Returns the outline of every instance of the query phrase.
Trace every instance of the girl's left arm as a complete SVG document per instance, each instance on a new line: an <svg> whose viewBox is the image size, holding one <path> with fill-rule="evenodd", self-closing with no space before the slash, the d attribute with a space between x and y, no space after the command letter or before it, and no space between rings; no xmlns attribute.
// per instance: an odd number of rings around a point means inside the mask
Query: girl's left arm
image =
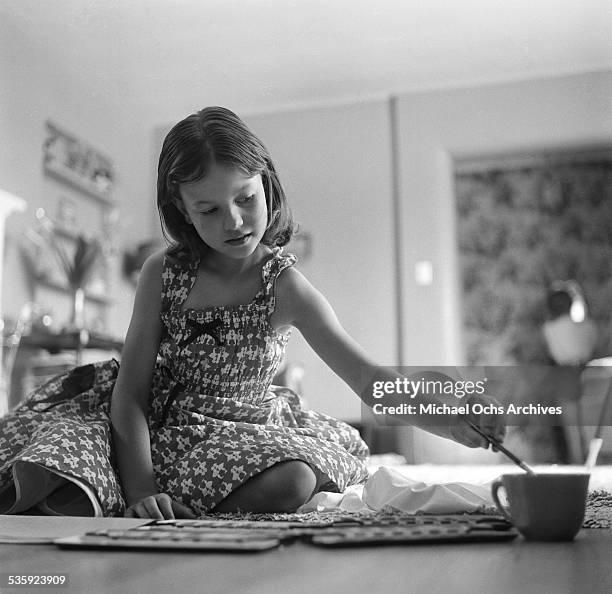
<svg viewBox="0 0 612 594"><path fill-rule="evenodd" d="M276 326L292 326L297 328L320 358L360 397L365 387L364 378L370 378L375 372L376 366L363 349L343 328L327 299L296 269L290 268L283 272L277 280L275 291L277 305L273 319Z"/></svg>
<svg viewBox="0 0 612 594"><path fill-rule="evenodd" d="M343 328L329 302L297 269L289 268L278 277L276 289L277 305L273 321L276 327L290 325L296 327L319 356L360 398L368 407L373 405L371 390L373 378L393 381L400 376L377 366L364 350ZM470 447L488 447L488 442L474 431L462 419L454 418L447 425L432 427L422 421L418 414L410 418L411 423L437 435L451 439ZM501 441L505 432L505 422L497 415L479 415L474 421L488 434Z"/></svg>

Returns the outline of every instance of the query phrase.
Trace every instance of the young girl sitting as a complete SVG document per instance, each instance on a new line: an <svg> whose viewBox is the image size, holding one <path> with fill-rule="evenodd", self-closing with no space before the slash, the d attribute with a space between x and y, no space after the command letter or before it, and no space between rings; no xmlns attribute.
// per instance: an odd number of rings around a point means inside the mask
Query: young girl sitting
<svg viewBox="0 0 612 594"><path fill-rule="evenodd" d="M76 493L75 482L92 488L103 515L123 514L146 518L192 517L210 511L294 511L319 490L341 491L368 478L364 462L369 450L353 427L325 415L302 409L298 395L270 384L283 356L292 326L298 329L324 362L359 395L365 390L361 378L374 376L378 369L341 326L325 297L294 267L296 257L282 252L295 227L282 187L267 149L234 113L221 107L210 107L183 119L167 135L159 159L157 200L162 226L171 247L149 257L141 272L120 366L113 361L81 367L46 384L0 423L0 510L23 511L23 506L42 505L50 514ZM435 431L471 447L487 447L487 442L463 422ZM475 417L482 428L499 439L504 435L501 417ZM24 485L35 479L48 486L40 490L39 501L19 501Z"/></svg>

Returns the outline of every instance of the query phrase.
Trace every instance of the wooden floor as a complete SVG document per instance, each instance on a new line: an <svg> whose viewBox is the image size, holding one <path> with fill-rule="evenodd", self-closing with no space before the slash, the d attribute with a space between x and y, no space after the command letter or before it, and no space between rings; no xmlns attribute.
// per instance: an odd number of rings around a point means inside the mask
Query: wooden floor
<svg viewBox="0 0 612 594"><path fill-rule="evenodd" d="M582 530L573 543L529 543L520 538L508 543L488 543L420 545L335 549L327 549L296 543L266 552L233 554L62 550L52 545L0 544L0 572L4 581L7 574L68 573L70 588L39 589L34 592L166 593L200 592L225 594L237 592L268 593L370 592L384 594L397 592L438 593L506 593L510 592L601 593L612 591L612 530ZM30 591L24 589L2 590L9 592ZM97 519L103 526L106 519Z"/></svg>

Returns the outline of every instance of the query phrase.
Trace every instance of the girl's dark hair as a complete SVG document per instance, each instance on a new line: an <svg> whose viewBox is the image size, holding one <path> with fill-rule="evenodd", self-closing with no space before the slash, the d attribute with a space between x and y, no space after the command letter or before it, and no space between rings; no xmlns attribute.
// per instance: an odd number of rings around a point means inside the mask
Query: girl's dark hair
<svg viewBox="0 0 612 594"><path fill-rule="evenodd" d="M261 174L268 212L268 224L262 240L263 244L270 247L287 245L294 231L294 222L285 194L268 151L262 142L253 134L236 114L224 107L207 107L177 123L166 136L159 157L157 188L157 203L164 235L171 245L171 251L178 252L186 250L194 257L203 256L208 249L191 224L187 223L177 205L180 198L178 184L197 181L205 177L214 163L237 167L250 176Z"/></svg>

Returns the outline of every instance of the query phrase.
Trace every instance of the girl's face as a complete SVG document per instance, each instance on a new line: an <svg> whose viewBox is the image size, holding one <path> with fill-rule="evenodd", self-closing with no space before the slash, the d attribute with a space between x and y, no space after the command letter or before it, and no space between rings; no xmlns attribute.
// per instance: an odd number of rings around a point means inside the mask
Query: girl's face
<svg viewBox="0 0 612 594"><path fill-rule="evenodd" d="M193 225L201 239L213 250L231 258L241 259L250 256L257 248L265 232L267 225L267 207L261 175L249 176L236 167L221 165L214 163L205 178L194 182L179 184L180 200L178 206L188 222Z"/></svg>

